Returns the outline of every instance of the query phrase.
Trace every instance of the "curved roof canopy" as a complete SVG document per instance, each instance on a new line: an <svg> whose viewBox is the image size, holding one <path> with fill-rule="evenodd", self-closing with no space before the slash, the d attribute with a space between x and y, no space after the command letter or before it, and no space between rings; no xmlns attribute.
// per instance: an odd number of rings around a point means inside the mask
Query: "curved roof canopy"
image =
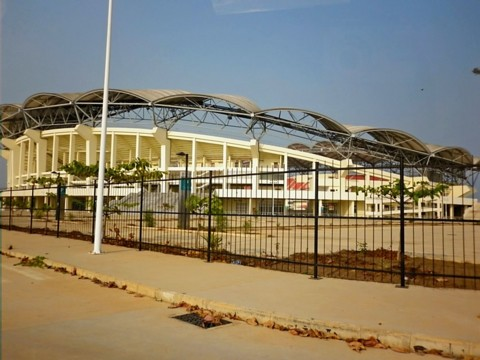
<svg viewBox="0 0 480 360"><path fill-rule="evenodd" d="M109 119L133 121L151 120L154 125L170 130L179 120L188 121L198 124L212 124L224 127L242 128L254 138L260 138L269 131L278 132L309 140L316 145L312 148L306 146L302 151L318 152L327 150L333 157L357 159L372 162L388 158L397 158L399 154L413 163L427 163L431 162L479 166L479 159L460 147L449 147L426 144L410 134L403 131L393 129L346 125L314 111L292 108L281 108L262 109L251 100L242 96L223 94L200 94L181 90L147 89L133 90L109 89ZM94 127L100 125L103 99L103 89L97 89L80 93L38 93L27 98L23 104L0 104L0 126L1 136L7 138L16 138L23 135L26 129L46 130L83 124Z"/></svg>
<svg viewBox="0 0 480 360"><path fill-rule="evenodd" d="M356 137L361 137L365 135L371 136L375 141L386 144L390 144L397 147L402 148L409 149L418 152L423 152L428 153L429 151L428 147L423 143L412 135L405 132L399 130L382 128L365 127L361 127L347 126L351 132L352 135Z"/></svg>

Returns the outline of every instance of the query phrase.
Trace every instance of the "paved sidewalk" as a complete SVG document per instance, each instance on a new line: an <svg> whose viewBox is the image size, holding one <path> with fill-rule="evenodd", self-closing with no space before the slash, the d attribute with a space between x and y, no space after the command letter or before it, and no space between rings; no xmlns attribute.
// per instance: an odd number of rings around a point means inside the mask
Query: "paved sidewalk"
<svg viewBox="0 0 480 360"><path fill-rule="evenodd" d="M415 345L429 349L443 350L443 354L480 356L480 291L445 289L435 289L411 286L407 289L401 289L389 284L323 278L317 281L303 275L280 272L222 263L208 263L203 260L108 245L102 245L102 255L92 255L93 244L84 241L1 230L2 251L17 257L45 256L50 265L76 270L77 274L105 281L114 281L120 286L127 285L127 289L164 301L175 303L183 302L227 313L235 313L245 319L255 317L260 323L272 320L285 326L296 326L334 332L342 338L368 338L373 335L384 344L392 347L413 350Z"/></svg>

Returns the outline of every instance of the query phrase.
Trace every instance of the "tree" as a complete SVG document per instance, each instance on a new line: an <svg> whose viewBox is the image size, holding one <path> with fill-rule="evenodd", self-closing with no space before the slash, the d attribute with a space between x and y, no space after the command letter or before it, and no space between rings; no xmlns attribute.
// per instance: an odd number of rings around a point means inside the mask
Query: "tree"
<svg viewBox="0 0 480 360"><path fill-rule="evenodd" d="M74 160L72 162L62 166L59 170L64 171L69 175L75 176L81 179L85 179L89 177L93 177L98 176L98 164L92 165L87 165L82 162Z"/></svg>
<svg viewBox="0 0 480 360"><path fill-rule="evenodd" d="M187 210L193 213L198 214L210 215L214 216L216 227L210 234L210 241L208 236L201 236L210 246L215 251L219 251L222 247L222 236L213 232L224 232L227 227L227 220L224 214L223 204L221 199L214 195L211 197L211 204L209 197L201 197L197 195L191 195L187 198L185 206ZM197 237L200 233L201 227L199 224L198 228Z"/></svg>
<svg viewBox="0 0 480 360"><path fill-rule="evenodd" d="M429 197L433 200L436 197L442 196L449 187L449 185L442 183L432 184L427 181L421 181L419 182L413 182L411 186L404 186L403 192L404 194L404 201L413 201L414 205L418 205L418 203L421 199ZM401 192L401 183L399 178L388 184L379 186L369 186L357 188L357 193L362 192L380 197L389 199L399 204L401 200L400 196ZM401 244L399 241L399 246L397 254L397 260L401 262ZM366 248L362 248L363 251Z"/></svg>
<svg viewBox="0 0 480 360"><path fill-rule="evenodd" d="M105 173L105 181L108 183L132 183L147 179L158 179L162 178L163 174L161 171L153 169L151 164L146 160L138 158L128 163L122 163L114 167L106 168ZM97 177L99 169L98 164L92 165L86 165L83 163L75 160L61 167L60 170L65 171L68 175L72 175L82 179L90 177Z"/></svg>
<svg viewBox="0 0 480 360"><path fill-rule="evenodd" d="M114 167L106 168L105 171L105 180L108 184L117 183L124 183L129 184L146 180L161 179L164 173L153 168L152 165L145 159L136 158L132 161L127 163L122 163ZM74 160L74 161L61 167L60 170L64 171L69 175L75 176L81 179L85 179L89 177L98 177L99 168L98 163L94 165L87 165L82 162ZM105 204L103 209L105 217L108 219L111 214L120 214L120 210L117 205L109 206Z"/></svg>
<svg viewBox="0 0 480 360"><path fill-rule="evenodd" d="M201 197L197 195L190 195L186 201L186 209L192 213L209 215L213 215L215 217L216 227L216 231L225 231L227 224L224 214L223 204L221 199L214 195L212 197L210 207L209 206L209 197ZM212 211L210 212L209 207Z"/></svg>
<svg viewBox="0 0 480 360"><path fill-rule="evenodd" d="M418 182L413 182L411 186L404 186L404 201L413 201L414 205L418 205L419 201L424 198L431 198L432 200L436 197L442 196L449 187L449 185L442 183L432 184L427 181L422 181ZM367 194L375 195L382 198L386 198L399 204L400 202L401 184L399 178L387 184L378 186L369 186L357 188L357 194L360 192Z"/></svg>
<svg viewBox="0 0 480 360"><path fill-rule="evenodd" d="M50 203L52 199L54 203L57 203L57 196L56 194L51 192L47 192L47 202L43 204L41 210L45 215L45 226L44 233L46 234L48 233L48 229L49 213L54 208Z"/></svg>
<svg viewBox="0 0 480 360"><path fill-rule="evenodd" d="M55 177L47 176L38 177L32 176L26 181L33 185L36 185L45 187L49 188L53 185L62 185L66 182L65 181L62 177L58 176Z"/></svg>

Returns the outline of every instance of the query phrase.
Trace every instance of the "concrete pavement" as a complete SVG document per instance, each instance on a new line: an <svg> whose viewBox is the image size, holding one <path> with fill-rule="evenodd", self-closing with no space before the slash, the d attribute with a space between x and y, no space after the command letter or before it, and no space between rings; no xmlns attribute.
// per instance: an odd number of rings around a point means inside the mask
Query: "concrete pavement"
<svg viewBox="0 0 480 360"><path fill-rule="evenodd" d="M99 279L104 282L114 281L120 287L126 285L128 290L163 301L174 303L184 302L224 313L235 313L243 319L256 318L259 324L271 320L278 324L290 327L309 328L337 334L342 339L375 337L386 346L414 351L414 346L440 350L445 354L461 357L480 357L480 291L449 289L435 289L413 286L406 289L401 289L389 284L331 279L312 280L307 276L222 263L208 263L203 260L102 244L102 255L92 255L93 244L84 241L1 230L2 252L18 257L29 257L44 256L46 264L76 272L80 276Z"/></svg>

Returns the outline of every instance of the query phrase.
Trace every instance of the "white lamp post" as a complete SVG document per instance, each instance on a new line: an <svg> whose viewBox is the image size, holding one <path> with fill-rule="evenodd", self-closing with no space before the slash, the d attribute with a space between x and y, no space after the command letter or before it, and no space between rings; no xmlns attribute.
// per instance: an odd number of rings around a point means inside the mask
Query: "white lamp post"
<svg viewBox="0 0 480 360"><path fill-rule="evenodd" d="M99 168L97 193L96 216L94 240L94 246L92 254L101 254L101 243L103 236L103 215L104 191L105 169L105 160L106 144L107 128L108 106L109 75L110 55L111 26L112 10L112 0L109 0L108 11L107 29L106 50L105 63L104 86L101 128Z"/></svg>

